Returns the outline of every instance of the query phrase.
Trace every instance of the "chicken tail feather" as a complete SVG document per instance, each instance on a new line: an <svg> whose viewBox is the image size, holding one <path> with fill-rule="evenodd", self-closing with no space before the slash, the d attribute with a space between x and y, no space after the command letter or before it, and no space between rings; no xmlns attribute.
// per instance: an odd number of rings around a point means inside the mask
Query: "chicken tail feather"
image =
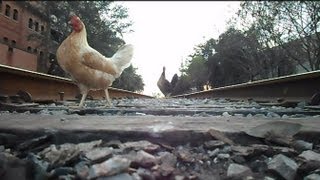
<svg viewBox="0 0 320 180"><path fill-rule="evenodd" d="M116 65L116 67L118 67L120 71L121 72L130 65L130 62L132 58L133 54L133 45L129 44L123 46L112 56L112 60Z"/></svg>

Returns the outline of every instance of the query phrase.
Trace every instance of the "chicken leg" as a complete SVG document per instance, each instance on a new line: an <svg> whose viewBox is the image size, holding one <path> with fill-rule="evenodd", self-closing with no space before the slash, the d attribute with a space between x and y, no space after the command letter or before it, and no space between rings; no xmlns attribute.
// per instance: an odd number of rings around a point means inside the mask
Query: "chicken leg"
<svg viewBox="0 0 320 180"><path fill-rule="evenodd" d="M109 106L110 108L112 105L109 95L108 90L109 89L105 89L105 93L107 102L107 105L105 107Z"/></svg>
<svg viewBox="0 0 320 180"><path fill-rule="evenodd" d="M82 108L85 100L88 93L86 90L85 92L83 92L81 100L78 107L81 108Z"/></svg>

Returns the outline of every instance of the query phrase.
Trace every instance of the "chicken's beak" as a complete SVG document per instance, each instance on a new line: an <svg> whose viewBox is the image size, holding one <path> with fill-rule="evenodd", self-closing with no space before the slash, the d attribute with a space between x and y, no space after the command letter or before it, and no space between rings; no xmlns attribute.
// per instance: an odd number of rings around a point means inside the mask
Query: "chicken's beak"
<svg viewBox="0 0 320 180"><path fill-rule="evenodd" d="M70 20L68 21L68 25L70 25L71 27L72 24Z"/></svg>

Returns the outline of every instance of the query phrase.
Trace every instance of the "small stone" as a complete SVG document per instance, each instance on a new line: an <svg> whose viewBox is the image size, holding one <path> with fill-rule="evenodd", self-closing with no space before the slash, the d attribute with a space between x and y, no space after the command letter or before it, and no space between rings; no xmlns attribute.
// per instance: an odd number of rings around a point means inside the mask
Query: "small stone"
<svg viewBox="0 0 320 180"><path fill-rule="evenodd" d="M165 176L171 174L174 170L176 166L177 162L177 157L172 154L173 153L165 152L161 152L160 155L159 160L160 158L160 169L164 176L165 174Z"/></svg>
<svg viewBox="0 0 320 180"><path fill-rule="evenodd" d="M313 143L311 143L301 140L297 140L292 143L293 148L299 151L312 150L313 148Z"/></svg>
<svg viewBox="0 0 320 180"><path fill-rule="evenodd" d="M221 153L231 153L232 151L232 150L231 146L224 146L223 149L220 150Z"/></svg>
<svg viewBox="0 0 320 180"><path fill-rule="evenodd" d="M19 159L10 154L4 153L0 153L0 174L1 180L12 180L17 179L22 180L26 180L27 169L27 165L26 161L22 160Z"/></svg>
<svg viewBox="0 0 320 180"><path fill-rule="evenodd" d="M132 176L133 180L142 180L142 178L138 175L139 174L135 172L135 173L132 174Z"/></svg>
<svg viewBox="0 0 320 180"><path fill-rule="evenodd" d="M185 178L185 177L180 175L176 175L174 178L174 180L184 180Z"/></svg>
<svg viewBox="0 0 320 180"><path fill-rule="evenodd" d="M281 154L277 154L279 155L274 156L272 160L268 163L268 169L274 172L275 172L287 180L294 180L298 166L295 161Z"/></svg>
<svg viewBox="0 0 320 180"><path fill-rule="evenodd" d="M268 112L267 115L268 118L280 118L281 116L279 114L272 112Z"/></svg>
<svg viewBox="0 0 320 180"><path fill-rule="evenodd" d="M74 180L75 178L75 176L73 175L67 174L69 175L63 175L58 177L57 179L62 180Z"/></svg>
<svg viewBox="0 0 320 180"><path fill-rule="evenodd" d="M261 172L259 173L266 171L268 167L267 168L267 163L264 161L262 161L258 159L254 161L250 164L250 166L252 171L255 172Z"/></svg>
<svg viewBox="0 0 320 180"><path fill-rule="evenodd" d="M156 180L155 176L154 176L150 170L142 168L140 168L137 170L137 174L143 179L152 180Z"/></svg>
<svg viewBox="0 0 320 180"><path fill-rule="evenodd" d="M123 172L129 168L131 161L125 158L122 158L118 156L116 156L102 163L93 165L90 169L88 178L91 179L104 176L110 176Z"/></svg>
<svg viewBox="0 0 320 180"><path fill-rule="evenodd" d="M263 138L267 137L271 134L275 137L291 137L297 133L298 133L300 129L302 126L301 124L288 122L282 121L273 121L271 122L270 122L263 124L257 126L245 131L247 134L254 137Z"/></svg>
<svg viewBox="0 0 320 180"><path fill-rule="evenodd" d="M220 153L222 154L218 154L217 157L217 158L222 159L229 159L230 157L230 155L228 154Z"/></svg>
<svg viewBox="0 0 320 180"><path fill-rule="evenodd" d="M78 176L82 179L86 179L89 174L89 168L87 164L85 163L87 162L79 162L79 163L75 165L75 169L77 176Z"/></svg>
<svg viewBox="0 0 320 180"><path fill-rule="evenodd" d="M212 151L208 151L209 156L211 157L215 157L220 151L219 147L218 149L217 147L216 149Z"/></svg>
<svg viewBox="0 0 320 180"><path fill-rule="evenodd" d="M207 141L204 143L204 147L207 149L212 150L222 146L226 144L222 141L218 140L210 140L212 141Z"/></svg>
<svg viewBox="0 0 320 180"><path fill-rule="evenodd" d="M66 118L61 118L60 120L61 122L65 122L66 120Z"/></svg>
<svg viewBox="0 0 320 180"><path fill-rule="evenodd" d="M232 159L235 163L242 164L246 162L245 158L244 157L239 155L236 155L232 157Z"/></svg>
<svg viewBox="0 0 320 180"><path fill-rule="evenodd" d="M126 149L130 149L138 151L139 150L143 150L149 153L155 152L156 151L160 149L160 146L155 144L153 144L148 141L135 141L131 142L127 142L122 144L121 147L121 148Z"/></svg>
<svg viewBox="0 0 320 180"><path fill-rule="evenodd" d="M307 104L307 102L303 101L301 103L300 101L297 105L297 107L304 108Z"/></svg>
<svg viewBox="0 0 320 180"><path fill-rule="evenodd" d="M222 116L227 117L231 117L233 115L231 115L227 112L223 112Z"/></svg>
<svg viewBox="0 0 320 180"><path fill-rule="evenodd" d="M305 177L304 178L303 180L319 180L320 179L320 175L318 174L311 174Z"/></svg>
<svg viewBox="0 0 320 180"><path fill-rule="evenodd" d="M160 164L165 164L170 166L175 167L175 166L177 162L177 157L172 154L173 153L165 152L161 152L160 154L159 152L160 160Z"/></svg>
<svg viewBox="0 0 320 180"><path fill-rule="evenodd" d="M318 169L320 169L320 161L316 161L312 160L310 161L306 161L301 164L298 169L298 174L310 174L310 172L312 172Z"/></svg>
<svg viewBox="0 0 320 180"><path fill-rule="evenodd" d="M248 176L251 175L252 171L251 173L250 167L249 169L248 167L238 164L233 163L229 165L227 172L227 176L230 178L243 178Z"/></svg>
<svg viewBox="0 0 320 180"><path fill-rule="evenodd" d="M253 117L258 118L265 118L266 116L264 114L258 113L254 115L253 116Z"/></svg>
<svg viewBox="0 0 320 180"><path fill-rule="evenodd" d="M313 160L316 161L320 161L320 154L310 150L306 150L308 151L304 151L297 157L300 157L304 159L305 160L309 161Z"/></svg>
<svg viewBox="0 0 320 180"><path fill-rule="evenodd" d="M195 160L192 156L192 155L189 151L185 149L180 149L182 150L178 150L177 155L177 156L181 161L188 162L194 162Z"/></svg>
<svg viewBox="0 0 320 180"><path fill-rule="evenodd" d="M45 161L40 160L40 157L31 153L27 155L26 159L32 166L34 177L32 177L36 180L39 180L48 178L47 170L50 164Z"/></svg>
<svg viewBox="0 0 320 180"><path fill-rule="evenodd" d="M254 151L254 148L250 147L242 146L231 146L232 151L236 154L238 155L245 156L251 155Z"/></svg>
<svg viewBox="0 0 320 180"><path fill-rule="evenodd" d="M57 145L52 145L40 152L39 155L42 157L51 164L52 167L55 167L62 166L67 162L77 157L81 152L85 152L89 151L95 147L96 146L100 145L102 141L99 140L95 141L76 144L68 143L56 146Z"/></svg>
<svg viewBox="0 0 320 180"><path fill-rule="evenodd" d="M112 149L108 148L110 147L105 147L103 148L96 148L89 151L84 154L86 158L93 162L94 163L99 163L105 161L105 160L110 158L112 155Z"/></svg>
<svg viewBox="0 0 320 180"><path fill-rule="evenodd" d="M131 176L127 173L120 173L122 174L113 175L115 176L101 177L97 178L97 180L134 180L132 176Z"/></svg>
<svg viewBox="0 0 320 180"><path fill-rule="evenodd" d="M264 180L277 180L271 177L266 176L265 178L264 176Z"/></svg>
<svg viewBox="0 0 320 180"><path fill-rule="evenodd" d="M138 150L136 157L133 159L132 164L136 164L138 166L145 167L143 168L148 168L154 166L158 162L155 156L152 155L142 150L140 150L139 152Z"/></svg>
<svg viewBox="0 0 320 180"><path fill-rule="evenodd" d="M65 176L71 174L71 175L76 173L74 169L70 167L61 167L57 168L51 171L49 177L51 179L55 179L59 177L60 176Z"/></svg>
<svg viewBox="0 0 320 180"><path fill-rule="evenodd" d="M250 176L248 176L243 179L245 180L254 180L254 177Z"/></svg>
<svg viewBox="0 0 320 180"><path fill-rule="evenodd" d="M2 145L0 145L0 153L5 151L5 147Z"/></svg>

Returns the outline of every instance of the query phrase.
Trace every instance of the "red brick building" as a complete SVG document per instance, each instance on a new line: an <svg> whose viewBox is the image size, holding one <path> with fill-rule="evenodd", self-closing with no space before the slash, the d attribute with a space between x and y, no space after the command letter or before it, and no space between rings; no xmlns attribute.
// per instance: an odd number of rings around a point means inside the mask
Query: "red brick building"
<svg viewBox="0 0 320 180"><path fill-rule="evenodd" d="M40 37L44 37L48 29L49 18L46 15L46 8L36 1L0 1L0 64L3 64L30 70L35 71L44 72L46 73L50 65L49 60L54 57L55 51L58 45L55 41L56 46L49 49L41 43L41 38L34 40L28 40L28 38L31 34Z"/></svg>

